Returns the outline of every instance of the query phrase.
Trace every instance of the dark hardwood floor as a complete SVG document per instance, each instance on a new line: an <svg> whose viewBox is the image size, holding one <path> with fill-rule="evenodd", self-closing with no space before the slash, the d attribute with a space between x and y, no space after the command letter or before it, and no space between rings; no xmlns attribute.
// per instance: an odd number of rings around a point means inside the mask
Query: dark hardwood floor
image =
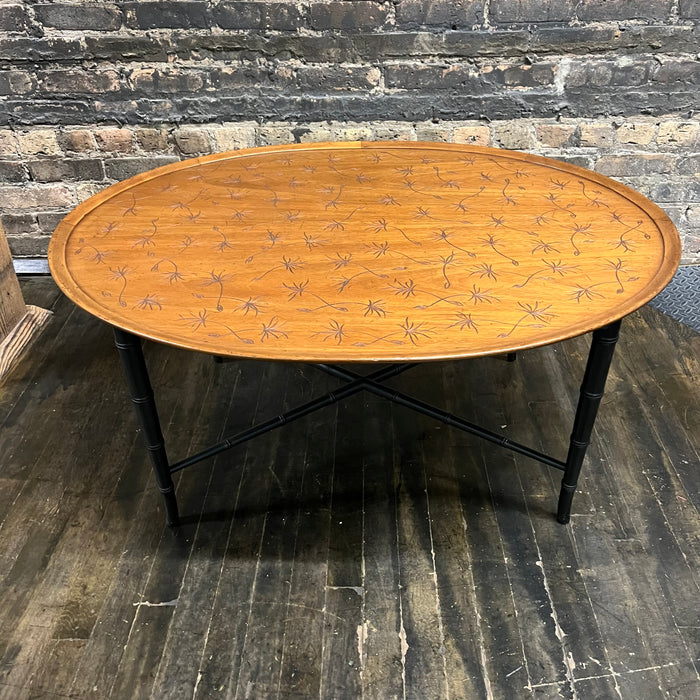
<svg viewBox="0 0 700 700"><path fill-rule="evenodd" d="M24 279L26 301L54 309L54 316L35 346L0 388L0 698L290 698L446 698L619 698L637 700L700 698L700 515L700 335L649 307L624 322L623 332L568 527L553 519L560 475L543 466L364 393L176 475L183 526L169 531L127 394L110 331L59 295L49 278ZM495 358L423 365L392 380L393 385L533 447L563 457L589 340L585 338L520 354L514 364ZM170 456L175 460L337 385L313 367L245 361L217 364L209 357L148 343L146 351Z"/></svg>

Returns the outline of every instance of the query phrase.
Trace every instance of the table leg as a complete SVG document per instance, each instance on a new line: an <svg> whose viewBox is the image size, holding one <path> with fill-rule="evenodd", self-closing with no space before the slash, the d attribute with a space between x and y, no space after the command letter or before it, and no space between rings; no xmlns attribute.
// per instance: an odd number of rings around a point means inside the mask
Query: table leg
<svg viewBox="0 0 700 700"><path fill-rule="evenodd" d="M594 331L586 368L582 384L567 456L564 475L561 484L557 515L558 522L564 524L569 522L572 502L585 453L589 444L599 405L603 395L604 388L619 332L621 322L619 320Z"/></svg>
<svg viewBox="0 0 700 700"><path fill-rule="evenodd" d="M166 523L171 526L176 526L179 521L178 508L168 460L153 393L139 338L132 334L114 327L115 343L121 359L131 397L142 429L151 463L159 489L163 496L166 512Z"/></svg>

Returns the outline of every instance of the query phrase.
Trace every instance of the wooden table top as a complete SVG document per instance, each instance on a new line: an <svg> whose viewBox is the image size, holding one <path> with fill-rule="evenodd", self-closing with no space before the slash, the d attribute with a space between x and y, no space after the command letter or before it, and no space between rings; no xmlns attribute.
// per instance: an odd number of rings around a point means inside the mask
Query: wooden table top
<svg viewBox="0 0 700 700"><path fill-rule="evenodd" d="M178 346L228 356L332 362L456 358L507 352L551 343L587 332L628 314L656 295L672 277L680 258L680 241L674 225L657 206L620 183L572 165L519 152L437 143L395 142L353 142L269 147L208 156L166 166L113 185L80 205L60 223L50 243L49 260L55 280L71 299L97 317L139 335Z"/></svg>

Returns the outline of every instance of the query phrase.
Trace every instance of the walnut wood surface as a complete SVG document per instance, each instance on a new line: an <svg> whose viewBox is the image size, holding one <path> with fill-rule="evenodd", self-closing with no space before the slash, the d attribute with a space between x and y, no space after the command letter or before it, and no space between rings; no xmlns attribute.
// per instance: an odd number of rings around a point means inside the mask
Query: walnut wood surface
<svg viewBox="0 0 700 700"><path fill-rule="evenodd" d="M246 150L194 159L145 173L109 188L79 206L56 229L48 256L56 281L77 304L114 325L166 343L222 355L321 361L428 359L485 355L540 345L581 334L623 316L647 302L667 284L678 264L681 246L674 225L657 206L621 184L572 165L517 152L436 143L382 142L296 145Z"/></svg>

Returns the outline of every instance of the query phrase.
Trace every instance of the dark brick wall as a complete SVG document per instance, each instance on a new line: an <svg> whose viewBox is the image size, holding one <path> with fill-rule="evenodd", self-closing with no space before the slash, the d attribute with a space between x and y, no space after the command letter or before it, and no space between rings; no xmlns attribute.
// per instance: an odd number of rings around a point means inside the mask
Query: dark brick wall
<svg viewBox="0 0 700 700"><path fill-rule="evenodd" d="M307 2L171 0L132 2L7 2L0 5L0 210L16 254L42 253L48 226L58 214L110 182L165 160L223 148L265 143L269 133L282 140L355 137L462 138L477 132L482 142L561 155L608 169L605 158L619 158L632 169L632 151L641 149L646 157L660 152L672 166L664 179L677 178L679 197L671 203L685 236L687 257L700 260L697 217L680 196L696 192L689 184L692 167L676 163L696 163L700 68L700 0L312 0ZM550 145L539 140L539 132L555 124L580 125L584 132L607 134ZM653 136L641 144L617 137L629 123L653 129ZM614 172L621 178L657 177L649 157L634 172ZM512 123L527 122L532 139L512 139ZM664 138L670 125L681 125L677 138ZM16 194L22 187L31 194L24 200ZM654 192L652 181L635 183Z"/></svg>

